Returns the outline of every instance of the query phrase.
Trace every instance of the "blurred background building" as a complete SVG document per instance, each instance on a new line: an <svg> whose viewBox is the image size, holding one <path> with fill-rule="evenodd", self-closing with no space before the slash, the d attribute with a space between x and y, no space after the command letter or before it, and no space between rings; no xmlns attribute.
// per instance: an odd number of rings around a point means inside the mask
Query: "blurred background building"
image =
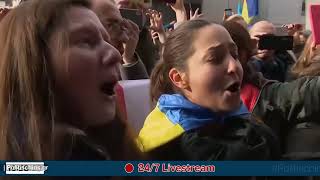
<svg viewBox="0 0 320 180"><path fill-rule="evenodd" d="M266 20L270 21L279 27L284 24L293 23L298 23L306 25L307 29L309 29L308 12L308 5L312 3L319 3L320 5L320 0L255 0L258 1L258 15L254 17L253 22L259 20ZM229 8L233 9L234 12L237 13L239 3L243 4L244 0L185 0L185 4L188 11L190 7L194 10L197 8L200 8L202 13L204 13L206 18L216 22L220 22L224 13L224 9ZM170 8L163 3L163 0L152 0L153 8L160 11L164 13L164 23L170 23L174 18L174 13L170 9ZM11 6L17 4L22 0L0 0L0 6ZM249 2L253 0L245 0Z"/></svg>

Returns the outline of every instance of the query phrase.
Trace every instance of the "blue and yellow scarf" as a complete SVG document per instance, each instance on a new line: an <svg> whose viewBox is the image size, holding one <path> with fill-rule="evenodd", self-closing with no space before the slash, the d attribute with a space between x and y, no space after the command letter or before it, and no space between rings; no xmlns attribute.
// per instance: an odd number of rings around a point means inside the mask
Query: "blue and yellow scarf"
<svg viewBox="0 0 320 180"><path fill-rule="evenodd" d="M220 115L200 106L193 103L188 100L182 95L178 94L169 95L165 94L160 97L157 105L155 109L150 113L146 119L143 127L140 132L137 140L139 148L144 152L150 151L165 144L178 137L185 132L205 126L206 124L217 123L223 124L225 121L231 117L240 116L248 116L249 113L246 107L242 104L239 109L233 112L222 115Z"/></svg>

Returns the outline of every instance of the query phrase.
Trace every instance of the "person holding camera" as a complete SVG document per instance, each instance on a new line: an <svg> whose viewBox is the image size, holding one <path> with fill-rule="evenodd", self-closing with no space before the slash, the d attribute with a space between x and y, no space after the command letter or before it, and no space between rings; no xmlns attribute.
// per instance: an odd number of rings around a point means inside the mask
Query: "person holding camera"
<svg viewBox="0 0 320 180"><path fill-rule="evenodd" d="M111 36L111 44L119 51L123 58L121 68L120 66L121 78L124 79L134 80L137 79L148 79L148 74L145 65L142 60L148 52L149 51L145 48L143 52L137 53L139 48L137 48L138 44L141 39L140 36L141 34L138 25L131 21L122 17L119 10L116 5L116 2L107 0L91 0L91 8L97 15L105 28ZM148 58L147 62L153 58ZM142 55L141 59L139 55Z"/></svg>
<svg viewBox="0 0 320 180"><path fill-rule="evenodd" d="M320 76L311 76L301 77L291 82L284 83L275 81L271 81L264 78L261 73L255 71L248 62L254 53L254 44L251 43L251 38L247 30L237 23L233 22L225 22L224 26L227 30L238 47L239 59L243 68L244 72L241 90L241 99L248 109L257 119L262 121L271 128L278 137L281 144L281 149L282 159L299 160L320 159L319 151L320 147L318 142L320 137L320 125L319 121L320 109L319 111L320 103L319 99L320 89Z"/></svg>
<svg viewBox="0 0 320 180"><path fill-rule="evenodd" d="M151 36L148 22L148 18L145 13L147 13L149 8L151 8L151 1L145 0L147 1L135 0L137 1L125 0L115 0L115 3L121 14L123 18L126 18L131 20L138 25L140 29L138 42L136 47L136 51L140 56L143 63L147 71L148 75L150 75L153 68L154 68L156 61L157 58L158 60L158 52L157 48L153 45L153 41Z"/></svg>
<svg viewBox="0 0 320 180"><path fill-rule="evenodd" d="M253 25L249 32L250 32L251 37L255 43L257 48L256 55L253 57L251 62L257 71L263 73L264 77L270 80L276 80L282 82L286 80L287 76L287 72L289 68L295 61L291 55L286 51L279 51L267 49L258 49L259 44L260 43L260 38L264 36L275 36L276 32L276 28L271 22L265 21L260 21Z"/></svg>

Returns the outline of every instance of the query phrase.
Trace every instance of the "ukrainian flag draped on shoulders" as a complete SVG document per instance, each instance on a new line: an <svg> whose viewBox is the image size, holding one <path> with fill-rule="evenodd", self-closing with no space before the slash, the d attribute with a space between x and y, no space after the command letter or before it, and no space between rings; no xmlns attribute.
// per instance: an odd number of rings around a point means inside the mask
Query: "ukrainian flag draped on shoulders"
<svg viewBox="0 0 320 180"><path fill-rule="evenodd" d="M241 9L242 10L241 14L242 16L249 25L251 22L254 17L259 15L259 1L257 0L243 0L243 5ZM238 5L238 11L240 8L238 3Z"/></svg>
<svg viewBox="0 0 320 180"><path fill-rule="evenodd" d="M137 141L139 147L141 151L146 152L150 151L170 142L184 133L201 127L207 125L205 124L218 123L223 124L226 120L232 117L241 116L248 116L249 113L246 107L242 104L239 109L233 112L225 114L222 116L215 113L207 109L193 103L188 100L182 95L178 94L169 95L165 94L160 97L157 104L156 108L152 111L146 119L144 125L139 134Z"/></svg>

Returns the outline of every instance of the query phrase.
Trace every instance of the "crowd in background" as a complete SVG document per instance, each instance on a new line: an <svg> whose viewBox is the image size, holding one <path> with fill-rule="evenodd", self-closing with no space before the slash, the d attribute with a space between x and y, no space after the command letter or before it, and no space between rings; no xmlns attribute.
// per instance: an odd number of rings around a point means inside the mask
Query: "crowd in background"
<svg viewBox="0 0 320 180"><path fill-rule="evenodd" d="M239 15L222 15L222 21L214 23L205 20L199 9L187 11L183 0L179 0L167 6L176 14L176 19L168 25L164 25L162 13L145 6L124 0L28 0L11 9L2 9L0 19L0 159L5 160L307 160L320 158L320 128L319 124L320 110L320 46L314 43L312 33L299 24L289 24L284 26L289 36L293 36L293 50L258 49L259 41L264 35L276 36L276 28L270 21L259 21L248 28L247 22ZM155 106L146 119L138 135L134 135L126 117L119 106L115 89L119 80L137 80L150 78L150 98ZM147 16L148 21L142 28L131 20L123 18L120 10L125 8L138 9ZM139 107L139 99L135 104Z"/></svg>

